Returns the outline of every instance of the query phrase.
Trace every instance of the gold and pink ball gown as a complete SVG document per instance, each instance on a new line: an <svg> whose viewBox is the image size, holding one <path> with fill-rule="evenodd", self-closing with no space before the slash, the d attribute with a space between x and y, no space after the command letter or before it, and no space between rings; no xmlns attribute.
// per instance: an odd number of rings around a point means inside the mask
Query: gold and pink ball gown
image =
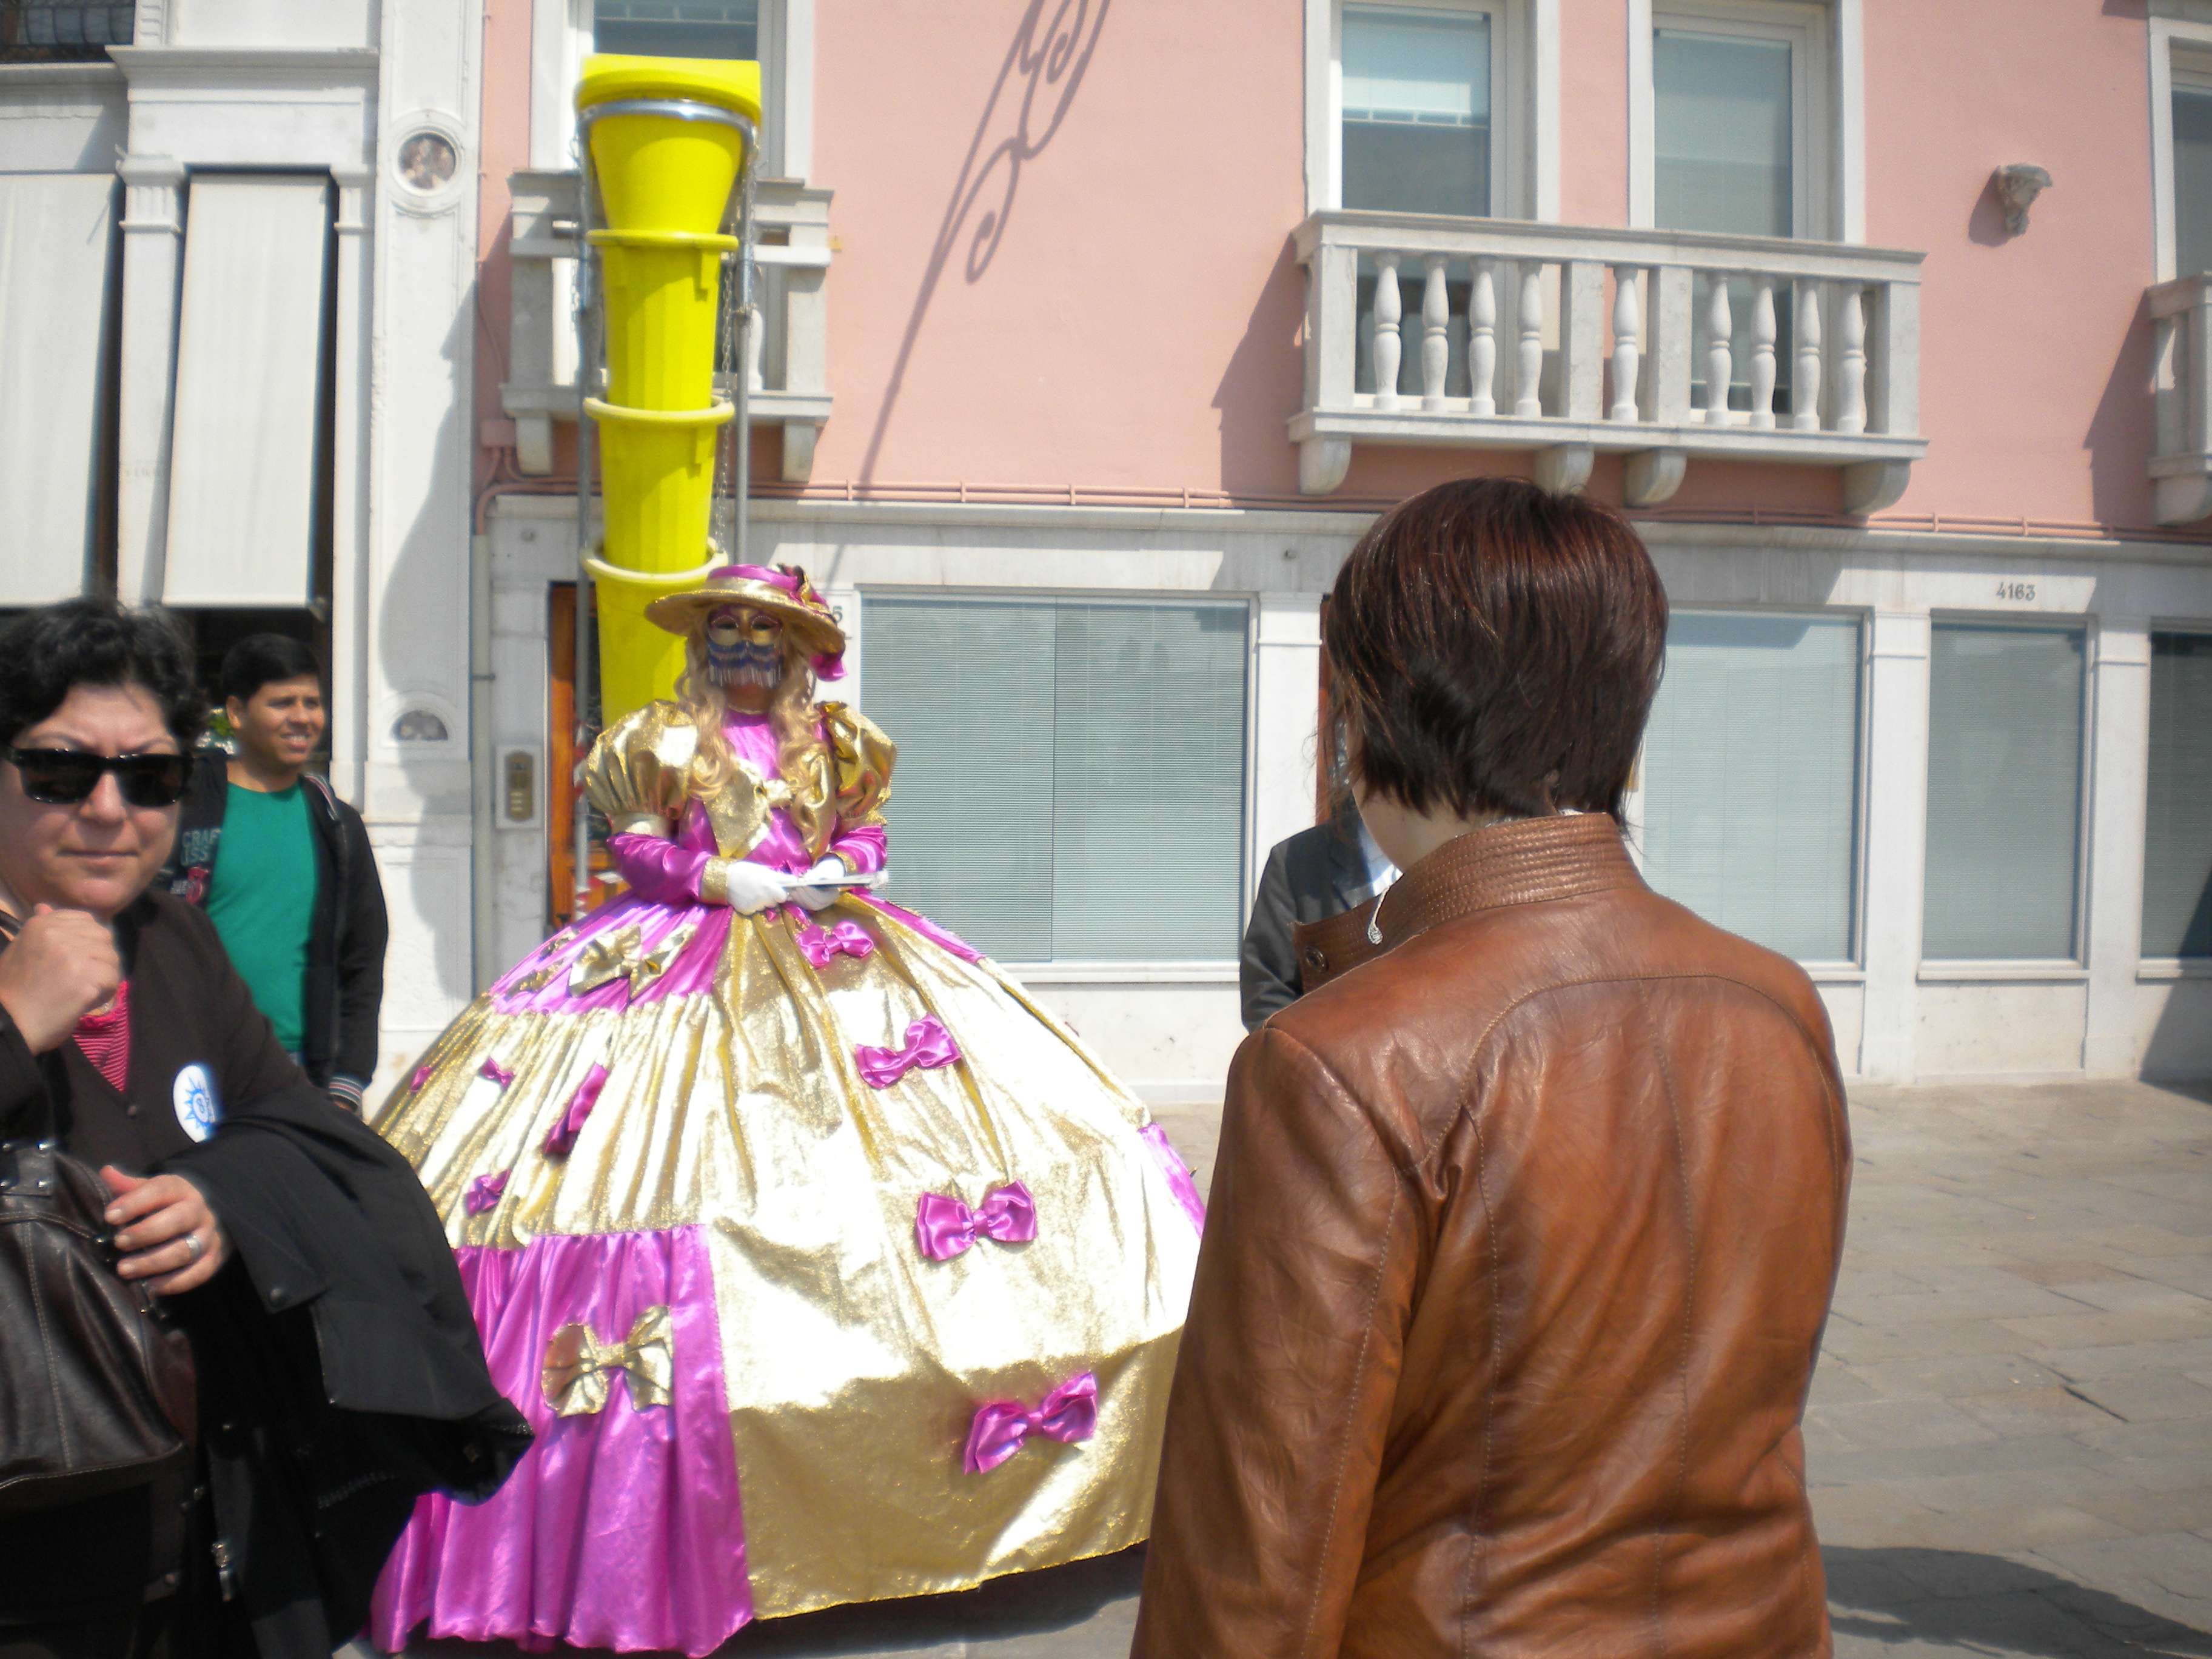
<svg viewBox="0 0 2212 1659"><path fill-rule="evenodd" d="M447 1224L497 1383L529 1415L538 1441L497 1496L477 1509L426 1498L380 1581L371 1634L389 1651L416 1635L704 1655L750 1619L970 1586L994 1576L1113 1552L1146 1536L1163 1421L1203 1214L1188 1173L1142 1104L1018 986L949 933L869 894L746 916L698 896L709 856L745 857L795 874L831 853L861 873L883 868L892 745L868 722L836 703L819 705L823 744L802 777L781 778L766 717L732 715L724 729L740 764L731 783L702 799L692 788L698 734L683 707L657 702L609 729L591 755L587 781L631 891L545 942L455 1021L380 1111L377 1127L413 1164Z"/></svg>

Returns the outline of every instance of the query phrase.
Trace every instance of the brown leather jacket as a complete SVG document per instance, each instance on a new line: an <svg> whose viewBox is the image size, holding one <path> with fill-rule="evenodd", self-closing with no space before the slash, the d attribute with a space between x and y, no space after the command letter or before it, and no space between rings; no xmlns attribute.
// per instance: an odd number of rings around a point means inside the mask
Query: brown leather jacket
<svg viewBox="0 0 2212 1659"><path fill-rule="evenodd" d="M1805 1490L1800 1422L1844 1238L1850 1155L1844 1098L1822 1005L1793 963L1710 926L1644 887L1607 817L1512 822L1453 842L1407 873L1380 913L1389 952L1276 1014L1237 1055L1198 1275L1172 1395L1134 1654L1146 1659L1358 1655L1360 1659L1551 1659L1565 1655L1779 1659L1831 1652L1821 1569Z"/></svg>

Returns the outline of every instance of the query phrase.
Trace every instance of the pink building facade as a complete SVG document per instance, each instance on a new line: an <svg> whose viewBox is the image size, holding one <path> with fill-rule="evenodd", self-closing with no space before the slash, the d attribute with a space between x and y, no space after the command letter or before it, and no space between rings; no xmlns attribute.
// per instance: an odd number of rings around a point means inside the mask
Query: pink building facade
<svg viewBox="0 0 2212 1659"><path fill-rule="evenodd" d="M568 124L557 92L593 39L644 47L681 12L699 49L750 33L768 69L771 216L783 216L755 396L757 547L805 565L857 627L855 698L906 747L893 817L896 884L1010 963L1141 1086L1164 1097L1211 1091L1237 1037L1234 951L1258 860L1314 815L1319 595L1376 508L1442 478L1510 472L1627 506L1655 549L1678 613L1632 826L1649 876L1666 891L1807 963L1824 990L1848 1068L1869 1079L2200 1073L2212 1067L2212 437L2207 437L2198 64L2211 70L2212 6L2066 5L2022 27L2011 9L1863 0L1321 0L832 6L801 0L491 0L484 111L482 313L514 341L507 370L477 377L495 580L520 613L574 558L556 258L517 253L560 217ZM515 738L543 742L536 638L502 637L500 717ZM500 891L524 895L544 848L514 834ZM500 951L521 948L543 912L516 902Z"/></svg>

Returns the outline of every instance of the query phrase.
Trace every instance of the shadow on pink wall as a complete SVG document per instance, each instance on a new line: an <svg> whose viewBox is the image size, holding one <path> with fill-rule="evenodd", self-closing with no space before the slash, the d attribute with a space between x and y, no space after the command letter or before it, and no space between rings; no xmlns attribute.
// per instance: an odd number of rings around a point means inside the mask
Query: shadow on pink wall
<svg viewBox="0 0 2212 1659"><path fill-rule="evenodd" d="M1079 93L1110 9L1109 0L1031 0L1018 25L976 125L945 212L902 334L858 477L863 483L875 480L877 462L901 393L903 379L939 285L965 239L963 276L972 285L985 275L1004 238L1026 164L1042 154L1059 132ZM975 216L988 195L995 200Z"/></svg>

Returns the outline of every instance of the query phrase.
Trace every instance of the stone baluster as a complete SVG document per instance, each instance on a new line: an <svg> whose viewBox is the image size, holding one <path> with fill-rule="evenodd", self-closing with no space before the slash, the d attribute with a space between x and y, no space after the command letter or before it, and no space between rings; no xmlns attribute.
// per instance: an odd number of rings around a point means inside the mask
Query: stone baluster
<svg viewBox="0 0 2212 1659"><path fill-rule="evenodd" d="M1847 434L1864 433L1867 422L1866 383L1866 328L1863 289L1847 283L1838 289L1839 357L1834 430Z"/></svg>
<svg viewBox="0 0 2212 1659"><path fill-rule="evenodd" d="M1750 427L1759 429L1771 429L1777 425L1773 407L1776 379L1777 322L1773 277L1766 276L1754 277L1752 342Z"/></svg>
<svg viewBox="0 0 2212 1659"><path fill-rule="evenodd" d="M1423 337L1421 350L1422 407L1428 410L1441 410L1445 405L1445 383L1449 358L1449 315L1445 256L1437 252L1425 256L1425 276L1422 309Z"/></svg>
<svg viewBox="0 0 2212 1659"><path fill-rule="evenodd" d="M1400 254L1382 253L1376 255L1377 276L1373 315L1374 406L1378 410L1395 410L1398 403L1397 392L1403 344L1400 331L1402 316L1402 296L1399 280Z"/></svg>
<svg viewBox="0 0 2212 1659"><path fill-rule="evenodd" d="M1486 257L1474 263L1468 311L1470 325L1469 356L1471 413L1482 416L1496 413L1495 391L1498 312L1496 288L1497 260Z"/></svg>
<svg viewBox="0 0 2212 1659"><path fill-rule="evenodd" d="M1808 279L1797 284L1795 311L1796 365L1792 387L1793 410L1792 425L1796 430L1819 429L1822 366L1821 339L1821 310L1819 282Z"/></svg>
<svg viewBox="0 0 2212 1659"><path fill-rule="evenodd" d="M1726 272L1709 272L1706 319L1707 349L1705 397L1705 422L1716 426L1728 425L1731 419L1728 399L1732 374L1732 319Z"/></svg>
<svg viewBox="0 0 2212 1659"><path fill-rule="evenodd" d="M1612 362L1613 398L1609 412L1612 421L1632 423L1639 420L1638 380L1641 358L1641 322L1638 267L1623 265L1614 270L1616 288L1613 317L1614 343Z"/></svg>
<svg viewBox="0 0 2212 1659"><path fill-rule="evenodd" d="M1517 419L1534 419L1541 417L1540 384L1543 355L1542 263L1530 258L1521 262L1517 322L1518 337L1515 415Z"/></svg>

